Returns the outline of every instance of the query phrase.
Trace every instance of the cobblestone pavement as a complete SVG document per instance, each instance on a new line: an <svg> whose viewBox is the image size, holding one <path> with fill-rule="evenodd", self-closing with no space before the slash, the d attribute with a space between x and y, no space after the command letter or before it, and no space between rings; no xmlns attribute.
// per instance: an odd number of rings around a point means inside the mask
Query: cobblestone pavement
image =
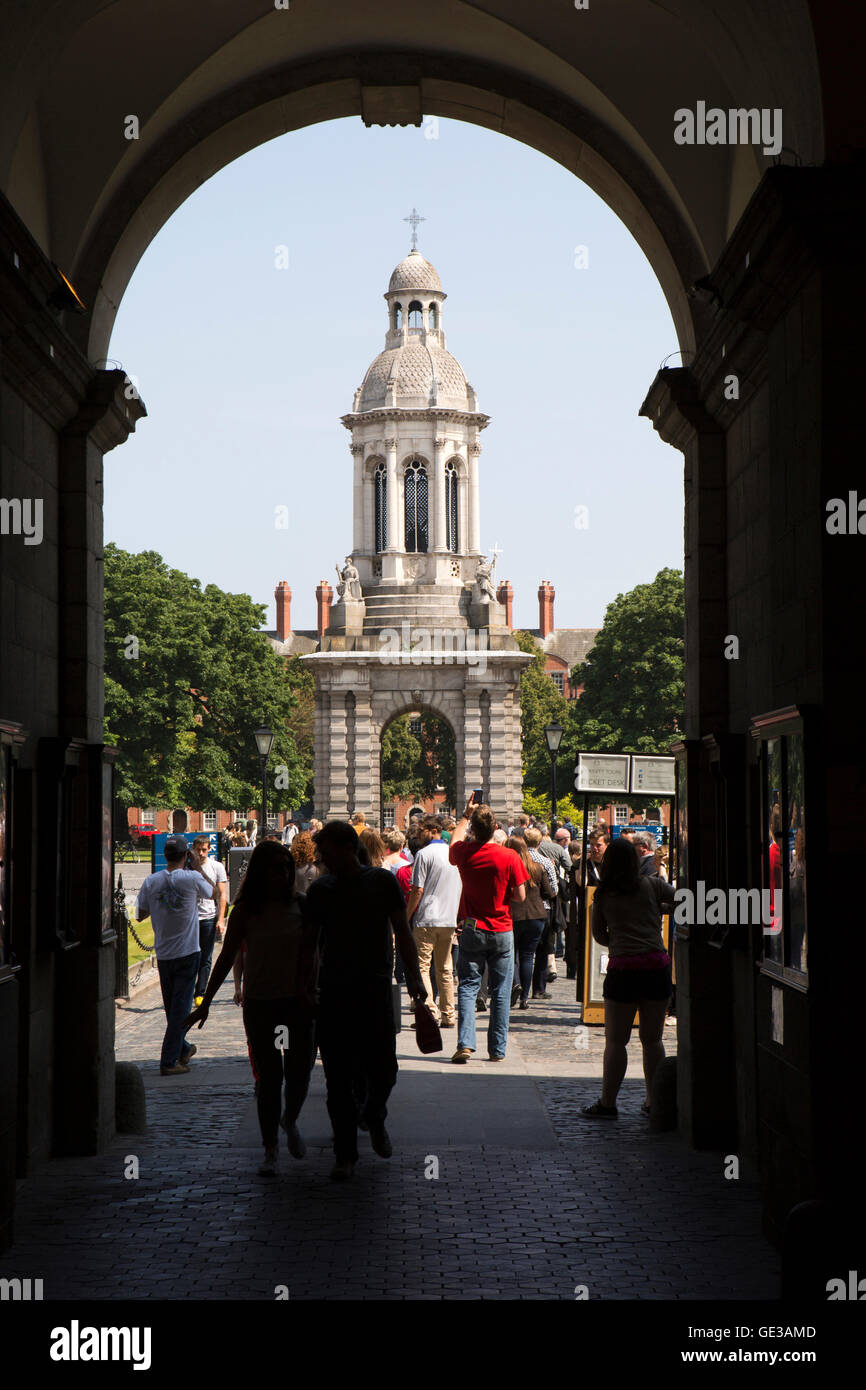
<svg viewBox="0 0 866 1390"><path fill-rule="evenodd" d="M193 1035L200 1050L187 1077L160 1078L157 1047L164 1027L158 989L145 991L118 1013L117 1057L142 1066L150 1121L146 1136L118 1136L107 1153L94 1158L54 1160L19 1186L15 1245L0 1258L0 1276L43 1278L45 1299L274 1299L283 1287L292 1299L574 1299L581 1285L590 1299L757 1299L778 1297L778 1256L761 1236L758 1194L748 1182L724 1180L722 1154L693 1153L673 1135L652 1133L641 1113L640 1048L632 1042L617 1122L583 1121L578 1108L598 1096L603 1041L600 1028L579 1034L573 983L560 977L526 1014L514 1013L507 1062L489 1064L481 1032L476 1055L466 1068L449 1065L457 1034L446 1031L443 1055L422 1058L406 1025L398 1038L401 1071L388 1120L396 1152L390 1161L379 1160L361 1136L361 1161L351 1184L333 1184L327 1178L332 1159L320 1063L301 1120L309 1157L298 1163L282 1151L277 1179L256 1175L261 1152L241 1018L225 984L204 1029ZM138 1179L124 1177L133 1156L138 1162ZM675 1027L666 1027L666 1046L675 1049Z"/></svg>

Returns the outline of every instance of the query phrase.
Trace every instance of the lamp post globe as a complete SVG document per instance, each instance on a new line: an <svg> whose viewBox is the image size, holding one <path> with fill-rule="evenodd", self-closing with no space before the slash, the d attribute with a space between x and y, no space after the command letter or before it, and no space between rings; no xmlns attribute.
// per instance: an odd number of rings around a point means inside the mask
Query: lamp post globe
<svg viewBox="0 0 866 1390"><path fill-rule="evenodd" d="M262 842L267 832L267 792L266 769L274 738L274 733L268 726L261 726L254 731L254 736L261 763L262 790L261 811L261 821L258 842Z"/></svg>
<svg viewBox="0 0 866 1390"><path fill-rule="evenodd" d="M564 732L563 728L557 720L545 727L544 732L548 750L551 758L551 811L550 836L553 837L556 827L556 769L558 753Z"/></svg>

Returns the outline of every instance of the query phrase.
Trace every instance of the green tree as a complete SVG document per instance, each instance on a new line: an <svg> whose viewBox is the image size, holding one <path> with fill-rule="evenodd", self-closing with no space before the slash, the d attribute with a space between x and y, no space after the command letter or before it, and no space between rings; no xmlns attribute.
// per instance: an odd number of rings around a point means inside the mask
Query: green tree
<svg viewBox="0 0 866 1390"><path fill-rule="evenodd" d="M551 761L544 732L545 726L557 720L566 729L571 718L569 701L562 696L545 670L545 655L531 635L523 631L515 631L514 635L520 650L533 655L533 662L525 667L520 678L522 764L524 792L546 798L549 816L551 777ZM558 771L558 786L567 787L574 781L570 773L567 782L560 781L564 773ZM559 761L560 769L566 765L561 753Z"/></svg>
<svg viewBox="0 0 866 1390"><path fill-rule="evenodd" d="M421 742L410 730L410 716L407 714L396 718L387 725L382 738L382 794L384 800L389 801L395 798L414 797L420 794Z"/></svg>
<svg viewBox="0 0 866 1390"><path fill-rule="evenodd" d="M684 698L684 592L682 572L663 568L651 583L640 585L624 595L620 595L607 607L604 624L586 661L573 668L572 681L584 687L581 697L574 703L573 717L563 752L573 765L578 748L588 751L616 751L665 754L682 729Z"/></svg>
<svg viewBox="0 0 866 1390"><path fill-rule="evenodd" d="M296 805L306 798L312 773L312 678L295 657L287 661L275 653L260 631L266 610L245 595L227 594L168 567L156 551L129 554L111 543L105 550L105 738L121 748L117 774L117 800L124 805L187 805L218 810L259 804L261 773L252 733L257 724L269 724L276 732L269 765L269 806L276 810Z"/></svg>
<svg viewBox="0 0 866 1390"><path fill-rule="evenodd" d="M550 819L550 791L544 796L531 792L525 792L522 809L527 814L548 823ZM557 797L556 810L556 820L561 823L567 820L576 826L582 828L582 811L578 809L572 795Z"/></svg>
<svg viewBox="0 0 866 1390"><path fill-rule="evenodd" d="M453 732L447 721L429 710L421 710L421 734L420 732L422 789L426 796L431 796L442 786L447 805L452 806L456 804L457 777L456 772L456 750Z"/></svg>
<svg viewBox="0 0 866 1390"><path fill-rule="evenodd" d="M440 787L444 788L447 803L454 806L456 795L456 752L453 732L447 722L431 710L421 709L420 714L420 731L412 732L410 714L397 717L387 726L382 739L382 786L384 800L409 796L422 800L433 795Z"/></svg>

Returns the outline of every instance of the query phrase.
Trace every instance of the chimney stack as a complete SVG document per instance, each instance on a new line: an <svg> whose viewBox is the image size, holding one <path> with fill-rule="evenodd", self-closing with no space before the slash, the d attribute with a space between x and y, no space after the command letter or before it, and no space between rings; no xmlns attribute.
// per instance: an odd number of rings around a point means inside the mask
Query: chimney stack
<svg viewBox="0 0 866 1390"><path fill-rule="evenodd" d="M513 588L508 580L504 580L500 582L497 591L497 596L498 600L505 608L505 623L510 630L513 626Z"/></svg>
<svg viewBox="0 0 866 1390"><path fill-rule="evenodd" d="M283 642L287 641L291 633L291 602L292 594L289 584L285 581L281 581L276 587L275 591L276 609L276 630L279 641Z"/></svg>
<svg viewBox="0 0 866 1390"><path fill-rule="evenodd" d="M554 607L555 591L553 585L545 579L540 585L538 590L539 612L539 628L542 639L546 638L554 628Z"/></svg>
<svg viewBox="0 0 866 1390"><path fill-rule="evenodd" d="M333 589L327 580L322 580L316 589L318 635L321 640L330 624L330 610L333 597Z"/></svg>

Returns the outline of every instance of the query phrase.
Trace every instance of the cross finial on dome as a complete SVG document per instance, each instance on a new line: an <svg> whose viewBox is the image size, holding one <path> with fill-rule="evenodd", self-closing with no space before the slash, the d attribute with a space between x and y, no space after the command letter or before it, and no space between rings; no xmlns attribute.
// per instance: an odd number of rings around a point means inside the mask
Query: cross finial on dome
<svg viewBox="0 0 866 1390"><path fill-rule="evenodd" d="M418 214L415 208L413 207L411 214L403 220L412 224L412 242L411 251L417 251L417 225L427 219Z"/></svg>

